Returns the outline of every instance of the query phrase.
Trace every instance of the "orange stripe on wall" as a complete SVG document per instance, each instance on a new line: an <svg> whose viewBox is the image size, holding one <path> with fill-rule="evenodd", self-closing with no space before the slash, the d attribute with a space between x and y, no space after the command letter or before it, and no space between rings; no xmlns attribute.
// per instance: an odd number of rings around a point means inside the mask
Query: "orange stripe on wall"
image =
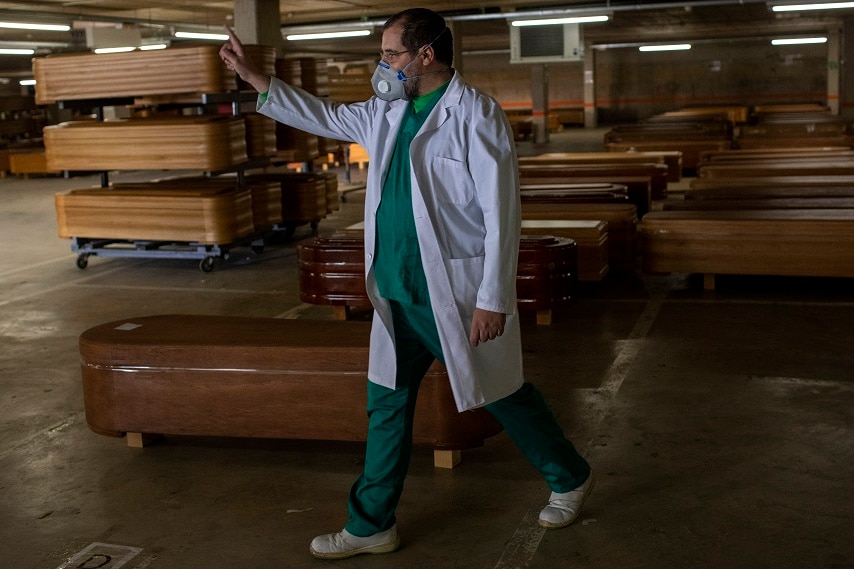
<svg viewBox="0 0 854 569"><path fill-rule="evenodd" d="M712 104L726 102L734 104L743 104L744 96L710 96L706 97L647 97L608 99L599 99L594 103L586 103L582 100L561 100L549 102L549 108L581 107L590 108L616 106L614 105L661 103L688 104ZM760 101L764 100L811 101L837 100L840 96L823 93L816 92L812 93L795 93L765 94L755 97ZM501 107L507 109L530 109L533 104L529 101L509 101L500 103Z"/></svg>

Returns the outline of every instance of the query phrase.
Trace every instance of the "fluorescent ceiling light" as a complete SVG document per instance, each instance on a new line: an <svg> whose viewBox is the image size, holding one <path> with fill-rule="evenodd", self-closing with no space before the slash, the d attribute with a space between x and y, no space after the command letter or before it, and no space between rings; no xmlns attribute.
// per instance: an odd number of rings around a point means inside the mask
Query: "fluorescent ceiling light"
<svg viewBox="0 0 854 569"><path fill-rule="evenodd" d="M35 79L27 79L25 80L21 80L19 81L19 85L24 86L33 85L37 84Z"/></svg>
<svg viewBox="0 0 854 569"><path fill-rule="evenodd" d="M15 29L41 30L46 31L68 31L72 28L68 25L38 24L28 23L0 22L0 28Z"/></svg>
<svg viewBox="0 0 854 569"><path fill-rule="evenodd" d="M777 12L791 11L814 10L833 9L850 8L854 8L854 2L837 2L833 3L822 3L804 4L782 5L778 5L772 6L772 11Z"/></svg>
<svg viewBox="0 0 854 569"><path fill-rule="evenodd" d="M187 32L175 32L175 38L192 39L203 39L210 40L227 41L230 37L226 34L203 33Z"/></svg>
<svg viewBox="0 0 854 569"><path fill-rule="evenodd" d="M147 45L143 45L138 48L138 49L142 51L155 50L159 50L166 49L168 45L164 44L151 44Z"/></svg>
<svg viewBox="0 0 854 569"><path fill-rule="evenodd" d="M771 40L771 45L788 45L811 44L819 44L826 43L828 39L827 37L812 37L810 38L791 38L775 39Z"/></svg>
<svg viewBox="0 0 854 569"><path fill-rule="evenodd" d="M371 30L363 29L358 30L331 32L325 32L287 35L285 39L292 41L323 39L354 37L366 36L371 34Z"/></svg>
<svg viewBox="0 0 854 569"><path fill-rule="evenodd" d="M123 47L99 48L94 50L94 54L100 54L117 53L134 51L137 48L134 46L125 46Z"/></svg>
<svg viewBox="0 0 854 569"><path fill-rule="evenodd" d="M598 22L604 22L609 20L609 16L605 15L598 16L591 16L571 17L547 19L519 20L513 20L510 25L516 27L525 26L551 25L558 24L585 23Z"/></svg>
<svg viewBox="0 0 854 569"><path fill-rule="evenodd" d="M670 51L689 50L691 49L691 44L674 44L672 45L649 45L641 46L637 49L642 52Z"/></svg>
<svg viewBox="0 0 854 569"><path fill-rule="evenodd" d="M0 48L0 54L5 55L32 55L36 52L32 49L24 49L4 48Z"/></svg>

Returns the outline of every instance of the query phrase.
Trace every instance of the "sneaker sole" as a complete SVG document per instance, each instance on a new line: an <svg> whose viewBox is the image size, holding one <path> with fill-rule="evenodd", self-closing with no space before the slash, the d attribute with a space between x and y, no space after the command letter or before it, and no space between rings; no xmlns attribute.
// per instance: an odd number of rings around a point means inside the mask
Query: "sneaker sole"
<svg viewBox="0 0 854 569"><path fill-rule="evenodd" d="M583 509L584 504L595 487L596 479L592 478L590 482L590 485L587 490L583 495L577 510L573 516L563 523L554 523L538 519L538 524L542 527L548 529L558 529L566 527L572 524L580 515ZM590 476L593 476L592 472Z"/></svg>
<svg viewBox="0 0 854 569"><path fill-rule="evenodd" d="M343 559L353 557L362 554L381 554L393 552L399 548L400 544L399 538L391 542L383 544L379 544L342 552L319 552L310 547L310 552L315 558L324 559Z"/></svg>

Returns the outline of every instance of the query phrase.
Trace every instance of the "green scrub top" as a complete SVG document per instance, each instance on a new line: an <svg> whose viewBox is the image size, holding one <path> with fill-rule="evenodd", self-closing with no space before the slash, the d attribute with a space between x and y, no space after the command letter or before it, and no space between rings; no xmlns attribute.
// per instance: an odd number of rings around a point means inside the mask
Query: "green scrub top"
<svg viewBox="0 0 854 569"><path fill-rule="evenodd" d="M411 100L404 115L384 182L376 220L376 248L373 268L380 296L406 304L429 305L429 296L418 243L412 204L411 172L410 167L410 144L447 88L449 82L434 91Z"/></svg>

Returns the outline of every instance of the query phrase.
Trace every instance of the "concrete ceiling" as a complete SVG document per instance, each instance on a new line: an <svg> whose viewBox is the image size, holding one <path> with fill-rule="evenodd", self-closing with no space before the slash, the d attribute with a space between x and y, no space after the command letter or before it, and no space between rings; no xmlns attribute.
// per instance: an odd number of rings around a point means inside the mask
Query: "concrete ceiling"
<svg viewBox="0 0 854 569"><path fill-rule="evenodd" d="M727 1L715 0L683 2L598 1L569 0L557 5L539 0L424 0L416 4L443 13L454 24L456 32L462 39L464 51L507 49L509 42L507 14L525 12L545 15L565 11L581 14L608 12L612 16L608 23L583 25L586 41L605 44L742 37L750 37L762 34L801 34L841 26L842 18L854 14L854 10L830 10L781 14L772 13L766 1L739 0ZM24 2L0 2L0 21L55 22L77 23L78 28L96 22L139 26L144 36L169 37L176 28L221 31L223 25L233 23L233 2L216 0L28 0ZM280 2L283 28L324 25L338 27L357 22L379 23L403 6L399 3L366 0L290 0ZM80 32L37 32L0 29L0 47L31 46L40 54L61 51L78 51L87 49ZM356 58L373 56L379 43L378 33L364 39L314 42L286 42L286 53L310 54ZM25 75L30 66L28 57L0 55L0 77Z"/></svg>

